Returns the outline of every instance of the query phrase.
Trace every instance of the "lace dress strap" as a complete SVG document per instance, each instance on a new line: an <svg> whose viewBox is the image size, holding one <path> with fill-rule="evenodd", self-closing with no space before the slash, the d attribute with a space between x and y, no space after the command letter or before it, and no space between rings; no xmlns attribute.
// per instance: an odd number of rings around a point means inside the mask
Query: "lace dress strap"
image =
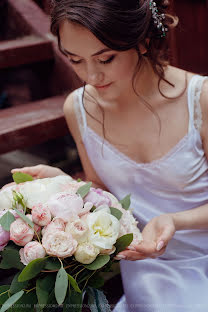
<svg viewBox="0 0 208 312"><path fill-rule="evenodd" d="M86 130L87 126L87 122L86 117L85 110L83 106L82 93L83 95L83 87L80 88L75 90L73 94L74 96L74 100L73 105L74 103L74 109L76 117L80 132L82 138L83 140Z"/></svg>
<svg viewBox="0 0 208 312"><path fill-rule="evenodd" d="M188 92L188 98L189 114L190 118L189 121L189 131L193 126L199 131L201 130L202 122L202 114L201 109L200 100L202 89L203 84L206 79L208 79L208 77L204 76L196 75L194 76L193 76L190 82Z"/></svg>

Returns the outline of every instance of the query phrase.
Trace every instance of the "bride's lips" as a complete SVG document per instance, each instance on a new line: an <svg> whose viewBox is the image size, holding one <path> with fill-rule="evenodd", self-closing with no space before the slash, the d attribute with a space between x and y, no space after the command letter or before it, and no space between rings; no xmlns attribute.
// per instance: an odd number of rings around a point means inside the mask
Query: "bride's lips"
<svg viewBox="0 0 208 312"><path fill-rule="evenodd" d="M99 89L103 89L109 87L112 83L111 81L111 83L101 86L95 86L95 88Z"/></svg>

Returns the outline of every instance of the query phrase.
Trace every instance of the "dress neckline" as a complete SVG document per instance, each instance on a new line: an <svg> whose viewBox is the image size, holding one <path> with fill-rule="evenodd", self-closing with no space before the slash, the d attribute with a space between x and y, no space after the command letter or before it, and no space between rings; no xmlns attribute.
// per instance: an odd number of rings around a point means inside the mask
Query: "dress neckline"
<svg viewBox="0 0 208 312"><path fill-rule="evenodd" d="M189 136L193 134L193 131L197 131L194 126L190 128L190 125L188 128L188 132L172 147L169 151L159 158L155 159L150 162L138 162L134 160L121 151L104 138L102 137L98 134L91 128L86 124L86 130L84 134L83 139L86 140L86 134L88 131L90 135L96 139L96 141L102 144L114 153L119 159L124 160L125 160L135 166L140 167L144 167L148 168L150 167L159 166L161 163L170 158L185 145L189 137ZM192 118L191 119L190 112L191 100L190 96L191 88L191 81L192 83L194 77L199 76L198 74L192 76L188 84L187 91L187 101L189 116L189 125Z"/></svg>

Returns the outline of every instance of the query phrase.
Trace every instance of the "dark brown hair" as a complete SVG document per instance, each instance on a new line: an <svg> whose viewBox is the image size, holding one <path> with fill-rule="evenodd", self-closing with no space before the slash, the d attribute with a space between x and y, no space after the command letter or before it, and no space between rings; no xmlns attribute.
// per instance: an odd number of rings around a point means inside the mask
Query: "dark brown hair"
<svg viewBox="0 0 208 312"><path fill-rule="evenodd" d="M154 71L159 76L158 85L159 91L164 97L169 98L160 91L160 83L162 79L174 88L174 85L165 79L164 72L164 67L168 65L169 61L169 51L168 47L169 37L169 30L177 25L177 18L169 14L170 0L155 0L158 10L158 14L165 13L165 18L162 23L168 30L165 37L161 37L161 30L157 28L152 17L152 13L149 6L150 0L52 0L51 21L51 30L53 34L57 36L60 49L59 30L59 25L65 19L83 26L91 31L101 42L112 50L123 51L134 48L138 52L139 60L133 77L132 84L134 91L142 100L147 107L156 115L150 104L148 103L136 92L134 84L136 74L140 69L143 62L148 58ZM139 44L145 46L147 50L144 56L140 53Z"/></svg>

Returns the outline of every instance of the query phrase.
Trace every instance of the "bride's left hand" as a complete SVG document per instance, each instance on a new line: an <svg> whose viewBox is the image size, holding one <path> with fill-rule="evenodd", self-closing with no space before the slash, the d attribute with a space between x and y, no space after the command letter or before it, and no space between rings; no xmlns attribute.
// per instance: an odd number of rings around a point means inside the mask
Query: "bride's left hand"
<svg viewBox="0 0 208 312"><path fill-rule="evenodd" d="M136 245L131 244L128 248L121 252L113 259L120 260L122 259L135 261L136 260L142 260L148 258L155 258L162 255L165 251L168 243L171 239L175 233L176 229L174 222L173 216L170 214L163 214L150 220L144 228L142 232L143 241L140 244Z"/></svg>

